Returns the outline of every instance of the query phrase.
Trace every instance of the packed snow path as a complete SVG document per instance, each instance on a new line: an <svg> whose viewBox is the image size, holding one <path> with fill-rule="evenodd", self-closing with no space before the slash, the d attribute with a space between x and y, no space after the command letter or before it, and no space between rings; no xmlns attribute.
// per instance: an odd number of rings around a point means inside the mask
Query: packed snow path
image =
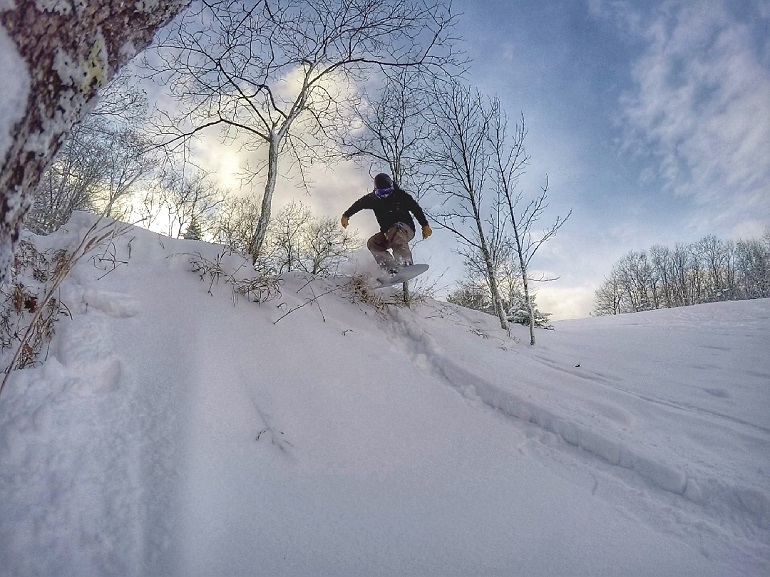
<svg viewBox="0 0 770 577"><path fill-rule="evenodd" d="M510 338L495 327L495 318L431 300L410 309L390 307L383 312L353 298L342 288L347 278L313 280L298 274L285 277L279 298L258 305L241 298L234 305L229 285L204 283L188 270L192 252L214 259L220 248L188 241L174 241L134 228L115 243L126 264L108 273L86 260L78 266L61 292L74 317L62 323L43 366L16 373L0 400L0 570L2 575L524 575L765 575L770 565L770 463L770 361L767 354L770 301L727 303L619 317L557 323L557 331L538 333L539 345L528 347L523 327ZM315 303L290 310L331 289Z"/></svg>

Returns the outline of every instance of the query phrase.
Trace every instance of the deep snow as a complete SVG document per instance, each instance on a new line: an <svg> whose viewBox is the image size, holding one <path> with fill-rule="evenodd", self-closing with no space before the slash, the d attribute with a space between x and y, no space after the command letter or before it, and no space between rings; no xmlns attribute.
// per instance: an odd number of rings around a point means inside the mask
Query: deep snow
<svg viewBox="0 0 770 577"><path fill-rule="evenodd" d="M770 574L770 300L731 302L639 314L557 322L555 331L538 331L538 345L530 348L524 326L505 336L490 316L429 299L410 308L389 306L382 312L347 292L348 275L321 280L294 273L283 278L280 297L258 304L237 297L223 280L211 286L190 271L190 254L199 252L213 261L223 248L130 228L109 249L123 264L83 259L62 286L61 297L74 316L61 321L44 364L13 374L0 399L0 575L242 576L251 575L759 575ZM91 217L79 214L60 233L35 240L43 247L72 243L91 225ZM233 257L222 261L233 269L241 263ZM317 301L287 312L330 290Z"/></svg>

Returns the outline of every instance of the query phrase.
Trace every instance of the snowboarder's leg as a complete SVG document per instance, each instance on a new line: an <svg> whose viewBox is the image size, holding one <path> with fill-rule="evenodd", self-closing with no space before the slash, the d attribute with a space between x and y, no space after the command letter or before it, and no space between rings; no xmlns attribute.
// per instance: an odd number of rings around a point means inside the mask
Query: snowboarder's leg
<svg viewBox="0 0 770 577"><path fill-rule="evenodd" d="M413 264L412 255L409 245L409 241L413 239L415 235L415 231L407 225L402 223L398 223L389 229L387 234L387 238L390 248L392 248L396 263L399 267Z"/></svg>
<svg viewBox="0 0 770 577"><path fill-rule="evenodd" d="M390 244L385 234L379 232L368 239L367 248L369 249L378 265L385 270L396 269L396 264L394 258L388 251L388 249Z"/></svg>

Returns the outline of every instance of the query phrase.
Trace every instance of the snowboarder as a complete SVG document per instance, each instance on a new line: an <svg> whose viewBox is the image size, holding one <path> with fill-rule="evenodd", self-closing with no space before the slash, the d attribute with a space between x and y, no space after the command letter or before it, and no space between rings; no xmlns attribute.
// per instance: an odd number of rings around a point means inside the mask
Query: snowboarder
<svg viewBox="0 0 770 577"><path fill-rule="evenodd" d="M352 204L342 215L341 224L344 229L348 226L350 217L364 209L373 210L381 230L368 239L367 246L379 266L391 274L397 273L399 268L413 264L409 242L415 237L415 226L412 213L422 227L422 236L424 240L431 235L432 231L422 209L413 197L393 183L389 175L382 173L375 175L374 181L375 189L370 193L365 195Z"/></svg>

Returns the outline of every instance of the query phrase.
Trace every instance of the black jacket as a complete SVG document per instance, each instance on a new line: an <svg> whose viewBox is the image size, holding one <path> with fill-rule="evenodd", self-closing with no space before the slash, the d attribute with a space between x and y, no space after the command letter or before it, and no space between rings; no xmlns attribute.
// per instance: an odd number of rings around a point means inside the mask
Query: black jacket
<svg viewBox="0 0 770 577"><path fill-rule="evenodd" d="M421 226L427 226L428 222L422 209L412 196L403 190L395 188L393 192L386 197L380 198L373 192L366 195L357 200L344 214L348 218L365 208L373 210L381 230L385 234L393 225L400 222L406 224L415 230L414 221L410 213L414 215Z"/></svg>

